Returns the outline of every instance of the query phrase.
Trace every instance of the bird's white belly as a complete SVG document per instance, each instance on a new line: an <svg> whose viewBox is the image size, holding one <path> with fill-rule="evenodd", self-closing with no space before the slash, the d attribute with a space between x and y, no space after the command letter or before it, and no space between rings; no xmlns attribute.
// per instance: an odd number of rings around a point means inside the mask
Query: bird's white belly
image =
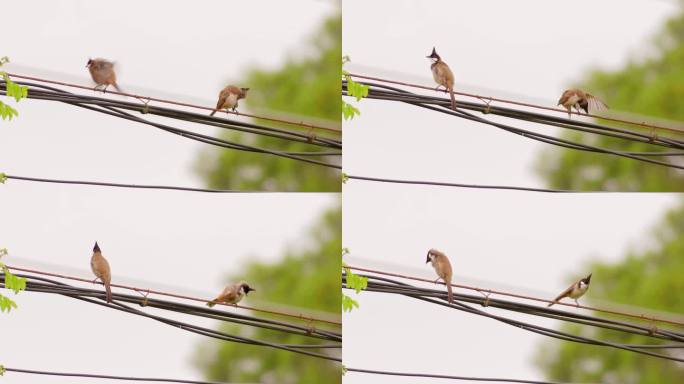
<svg viewBox="0 0 684 384"><path fill-rule="evenodd" d="M573 95L569 97L567 103L566 101L566 105L570 105L568 106L574 105L579 102L581 98L580 97L576 95Z"/></svg>
<svg viewBox="0 0 684 384"><path fill-rule="evenodd" d="M235 94L230 94L226 99L226 100L223 105L223 108L233 108L236 104L238 100L237 95Z"/></svg>

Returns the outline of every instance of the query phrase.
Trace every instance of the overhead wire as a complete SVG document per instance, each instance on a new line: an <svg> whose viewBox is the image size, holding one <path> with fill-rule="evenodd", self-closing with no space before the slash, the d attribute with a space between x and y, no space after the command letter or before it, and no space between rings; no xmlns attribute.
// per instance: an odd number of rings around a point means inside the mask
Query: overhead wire
<svg viewBox="0 0 684 384"><path fill-rule="evenodd" d="M532 103L528 103L515 100L462 92L454 89L454 94L478 99L482 101L495 102L499 102L514 105L567 114L567 110L558 108L550 107ZM681 129L642 122L638 122L625 119L614 118L606 116L586 113L582 114L572 111L569 113L624 124L650 129L660 130L682 134L684 134L684 129ZM432 87L424 85L377 77L354 73L348 73L352 78L356 78L381 82L391 84L399 85L442 93L446 91L438 91L433 85Z"/></svg>
<svg viewBox="0 0 684 384"><path fill-rule="evenodd" d="M340 358L326 354L308 351L308 349L317 348L317 344L293 345L274 343L207 328L149 313L129 307L123 303L137 304L142 307L148 307L160 309L197 317L201 317L297 335L336 342L342 342L342 334L317 328L313 326L301 326L285 322L244 315L158 299L151 299L144 295L138 296L126 295L118 293L114 294L112 303L107 303L102 291L75 287L39 276L16 274L26 279L26 291L61 295L112 309L147 318L193 333L221 340L272 348L326 360L341 361ZM1 275L0 282L4 283L5 276ZM331 348L330 344L323 344L324 348ZM342 348L340 343L336 348Z"/></svg>
<svg viewBox="0 0 684 384"><path fill-rule="evenodd" d="M341 321L335 321L311 316L300 313L293 313L282 311L269 310L240 304L229 304L217 303L220 305L248 310L291 318L310 323L316 322L338 327L342 326ZM153 294L204 303L211 301L211 299L207 299L158 290L154 290L149 288L136 287L112 283L111 287L124 289L136 292L142 295L146 295ZM74 276L39 270L5 264L6 267L12 270L40 275L60 278L74 281L78 281L92 284L94 280Z"/></svg>
<svg viewBox="0 0 684 384"><path fill-rule="evenodd" d="M569 322L652 338L680 342L680 348L684 348L684 333L680 333L655 327L646 327L630 323L567 312L555 309L540 307L484 297L454 293L454 304L449 304L445 291L420 288L379 276L361 275L368 278L368 285L364 291L397 294L438 305L495 320L521 329L552 338L579 343L613 348L650 356L661 359L684 362L684 358L680 358L675 356L651 351L653 344L646 344L647 348L612 342L591 337L572 334L540 326L530 323L494 314L469 306L463 302L478 304L484 307L490 307L517 312L529 315L546 317ZM347 288L346 283L346 275L343 273L343 287Z"/></svg>
<svg viewBox="0 0 684 384"><path fill-rule="evenodd" d="M42 85L18 82L22 84L44 88L51 88L47 91L29 88L28 98L57 101L147 125L193 140L220 147L269 154L311 164L333 168L340 169L340 165L307 158L313 156L340 156L342 152L305 152L291 153L232 142L224 139L189 131L150 121L126 112L120 109L128 109L142 113L157 114L161 116L203 124L205 123L204 119L210 119L209 125L216 125L220 123L222 128L240 130L255 134L276 137L281 139L337 149L341 149L341 141L320 137L309 136L296 132L288 132L274 128L264 127L252 124L231 121L205 116L183 111L174 111L157 107L144 106L139 104L80 95L76 95ZM0 81L0 94L6 94L4 81Z"/></svg>
<svg viewBox="0 0 684 384"><path fill-rule="evenodd" d="M299 126L308 129L320 130L340 134L342 129L312 124L304 121L296 121L266 116L262 116L233 111L223 111L237 116L241 116L279 123ZM141 100L154 101L162 103L199 109L207 111L212 111L216 110L215 108L192 104L188 103L142 95L113 91L104 91L104 92L117 95L131 97ZM41 82L51 84L58 85L87 90L93 90L93 86L87 86L71 83L20 74L16 73L6 72L10 78L16 78Z"/></svg>
<svg viewBox="0 0 684 384"><path fill-rule="evenodd" d="M47 371L31 369L24 369L9 367L4 367L4 371L8 372L29 374L49 376L72 377L81 378L102 379L126 381L158 382L194 384L229 384L224 382L206 381L163 378L142 377L138 377L114 375L109 375L86 373L64 372Z"/></svg>

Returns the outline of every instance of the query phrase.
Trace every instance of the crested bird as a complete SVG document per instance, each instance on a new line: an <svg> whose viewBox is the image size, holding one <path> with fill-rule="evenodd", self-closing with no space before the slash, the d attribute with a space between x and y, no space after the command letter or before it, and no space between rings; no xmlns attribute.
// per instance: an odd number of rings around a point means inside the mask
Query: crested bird
<svg viewBox="0 0 684 384"><path fill-rule="evenodd" d="M456 103L453 91L454 81L454 75L449 67L441 58L437 53L435 48L433 47L432 53L425 57L432 60L431 66L430 66L434 81L438 84L437 90L442 85L450 93L451 101L451 108L456 111Z"/></svg>
<svg viewBox="0 0 684 384"><path fill-rule="evenodd" d="M577 281L570 286L555 298L547 307L549 307L558 302L564 297L568 297L573 298L577 306L579 306L578 299L582 296L587 292L592 274L589 274L588 276Z"/></svg>
<svg viewBox="0 0 684 384"><path fill-rule="evenodd" d="M93 249L93 253L90 262L92 271L97 278L92 281L94 282L100 279L105 286L106 294L106 301L111 304L112 300L112 294L110 285L111 283L111 270L108 262L102 254L97 242L96 242Z"/></svg>
<svg viewBox="0 0 684 384"><path fill-rule="evenodd" d="M235 112L238 106L238 101L245 98L250 88L242 88L232 85L228 85L220 92L218 101L215 109L211 112L210 116L213 116L218 110L223 109L230 109Z"/></svg>
<svg viewBox="0 0 684 384"><path fill-rule="evenodd" d="M598 98L590 94L578 89L569 89L565 90L558 101L557 105L561 105L567 109L569 119L571 116L571 112L573 107L576 109L579 115L581 109L585 111L585 113L589 113L589 108L591 104L592 109L599 110L603 110L608 109L608 106Z"/></svg>
<svg viewBox="0 0 684 384"><path fill-rule="evenodd" d="M235 284L227 285L218 296L206 304L210 308L219 303L233 304L234 305L241 301L250 291L256 291L247 284L242 282Z"/></svg>
<svg viewBox="0 0 684 384"><path fill-rule="evenodd" d="M95 90L104 85L103 93L109 85L113 85L118 92L122 92L116 81L116 75L114 69L114 63L110 61L100 58L89 59L86 66L88 69L94 82L97 84Z"/></svg>
<svg viewBox="0 0 684 384"><path fill-rule="evenodd" d="M444 253L435 249L430 249L427 254L427 258L426 263L431 262L434 269L438 277L435 281L436 284L440 278L443 280L447 288L448 294L448 302L453 304L453 296L451 283L452 277L452 268L448 258Z"/></svg>

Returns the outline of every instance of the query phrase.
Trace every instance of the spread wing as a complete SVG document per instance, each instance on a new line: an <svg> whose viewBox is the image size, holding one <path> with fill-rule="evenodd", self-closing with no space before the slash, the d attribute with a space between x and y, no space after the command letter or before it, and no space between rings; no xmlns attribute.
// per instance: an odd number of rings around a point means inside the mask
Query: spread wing
<svg viewBox="0 0 684 384"><path fill-rule="evenodd" d="M605 110L609 108L603 101L596 97L590 94L587 94L587 99L590 105L590 106L593 110L600 111Z"/></svg>

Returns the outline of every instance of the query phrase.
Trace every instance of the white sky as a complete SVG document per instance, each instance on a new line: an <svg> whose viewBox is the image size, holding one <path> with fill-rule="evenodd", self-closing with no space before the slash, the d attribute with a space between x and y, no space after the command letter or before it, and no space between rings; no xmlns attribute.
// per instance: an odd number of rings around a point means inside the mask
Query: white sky
<svg viewBox="0 0 684 384"><path fill-rule="evenodd" d="M617 260L629 249L647 247L650 230L677 200L674 194L603 194L555 195L525 192L469 190L434 187L393 185L349 180L344 187L344 244L351 249L350 264L380 266L403 273L432 277L433 269L424 263L426 251L433 246L450 255L456 279L466 283L552 296L563 290L574 276L585 272L581 266L593 260ZM352 56L351 70L432 84L427 56L434 44L454 71L457 85L467 91L488 92L494 96L525 95L527 100L553 105L561 91L590 67L617 68L631 55L637 55L674 9L674 3L646 1L579 1L571 4L545 1L360 1L346 0L343 6L343 53ZM531 360L543 337L491 321L390 295L363 293L357 297L362 308L344 316L344 360L347 367L460 375L544 379ZM500 131L399 104L363 100L359 105L362 115L345 125L345 173L394 178L531 186L544 186L531 167L542 146ZM344 383L435 383L452 381L373 376L351 373L345 375ZM539 325L558 326L552 321L538 321ZM589 292L586 301L601 302Z"/></svg>
<svg viewBox="0 0 684 384"><path fill-rule="evenodd" d="M332 194L266 194L216 195L166 191L161 192L77 186L62 186L11 181L0 187L0 246L9 248L8 264L59 265L64 271L90 277L89 260L93 241L98 240L113 269L113 280L209 296L221 290L226 275L237 272L248 260L278 261L287 247L301 247L307 245L306 231L326 208L333 206L339 197ZM120 85L131 92L150 91L157 95L182 94L191 102L201 98L211 104L227 79L236 79L252 65L275 69L301 46L336 7L328 1L252 2L207 1L196 7L182 1L137 1L106 2L64 1L11 1L3 8L14 16L4 21L6 30L21 31L4 38L0 55L8 55L17 68L35 67L62 74L65 79L91 84L85 65L88 57L108 57L120 63ZM191 167L201 145L153 129L54 103L26 100L17 105L21 116L11 123L0 122L0 172L28 176L136 183L201 186ZM0 364L15 368L194 379L202 378L190 363L196 346L204 339L148 320L88 306L65 298L27 293L16 296L20 309L0 316L0 326L3 330ZM72 378L50 378L8 373L2 380L7 383L74 383ZM250 295L247 304L268 299ZM297 22L288 17L284 14L298 14Z"/></svg>

